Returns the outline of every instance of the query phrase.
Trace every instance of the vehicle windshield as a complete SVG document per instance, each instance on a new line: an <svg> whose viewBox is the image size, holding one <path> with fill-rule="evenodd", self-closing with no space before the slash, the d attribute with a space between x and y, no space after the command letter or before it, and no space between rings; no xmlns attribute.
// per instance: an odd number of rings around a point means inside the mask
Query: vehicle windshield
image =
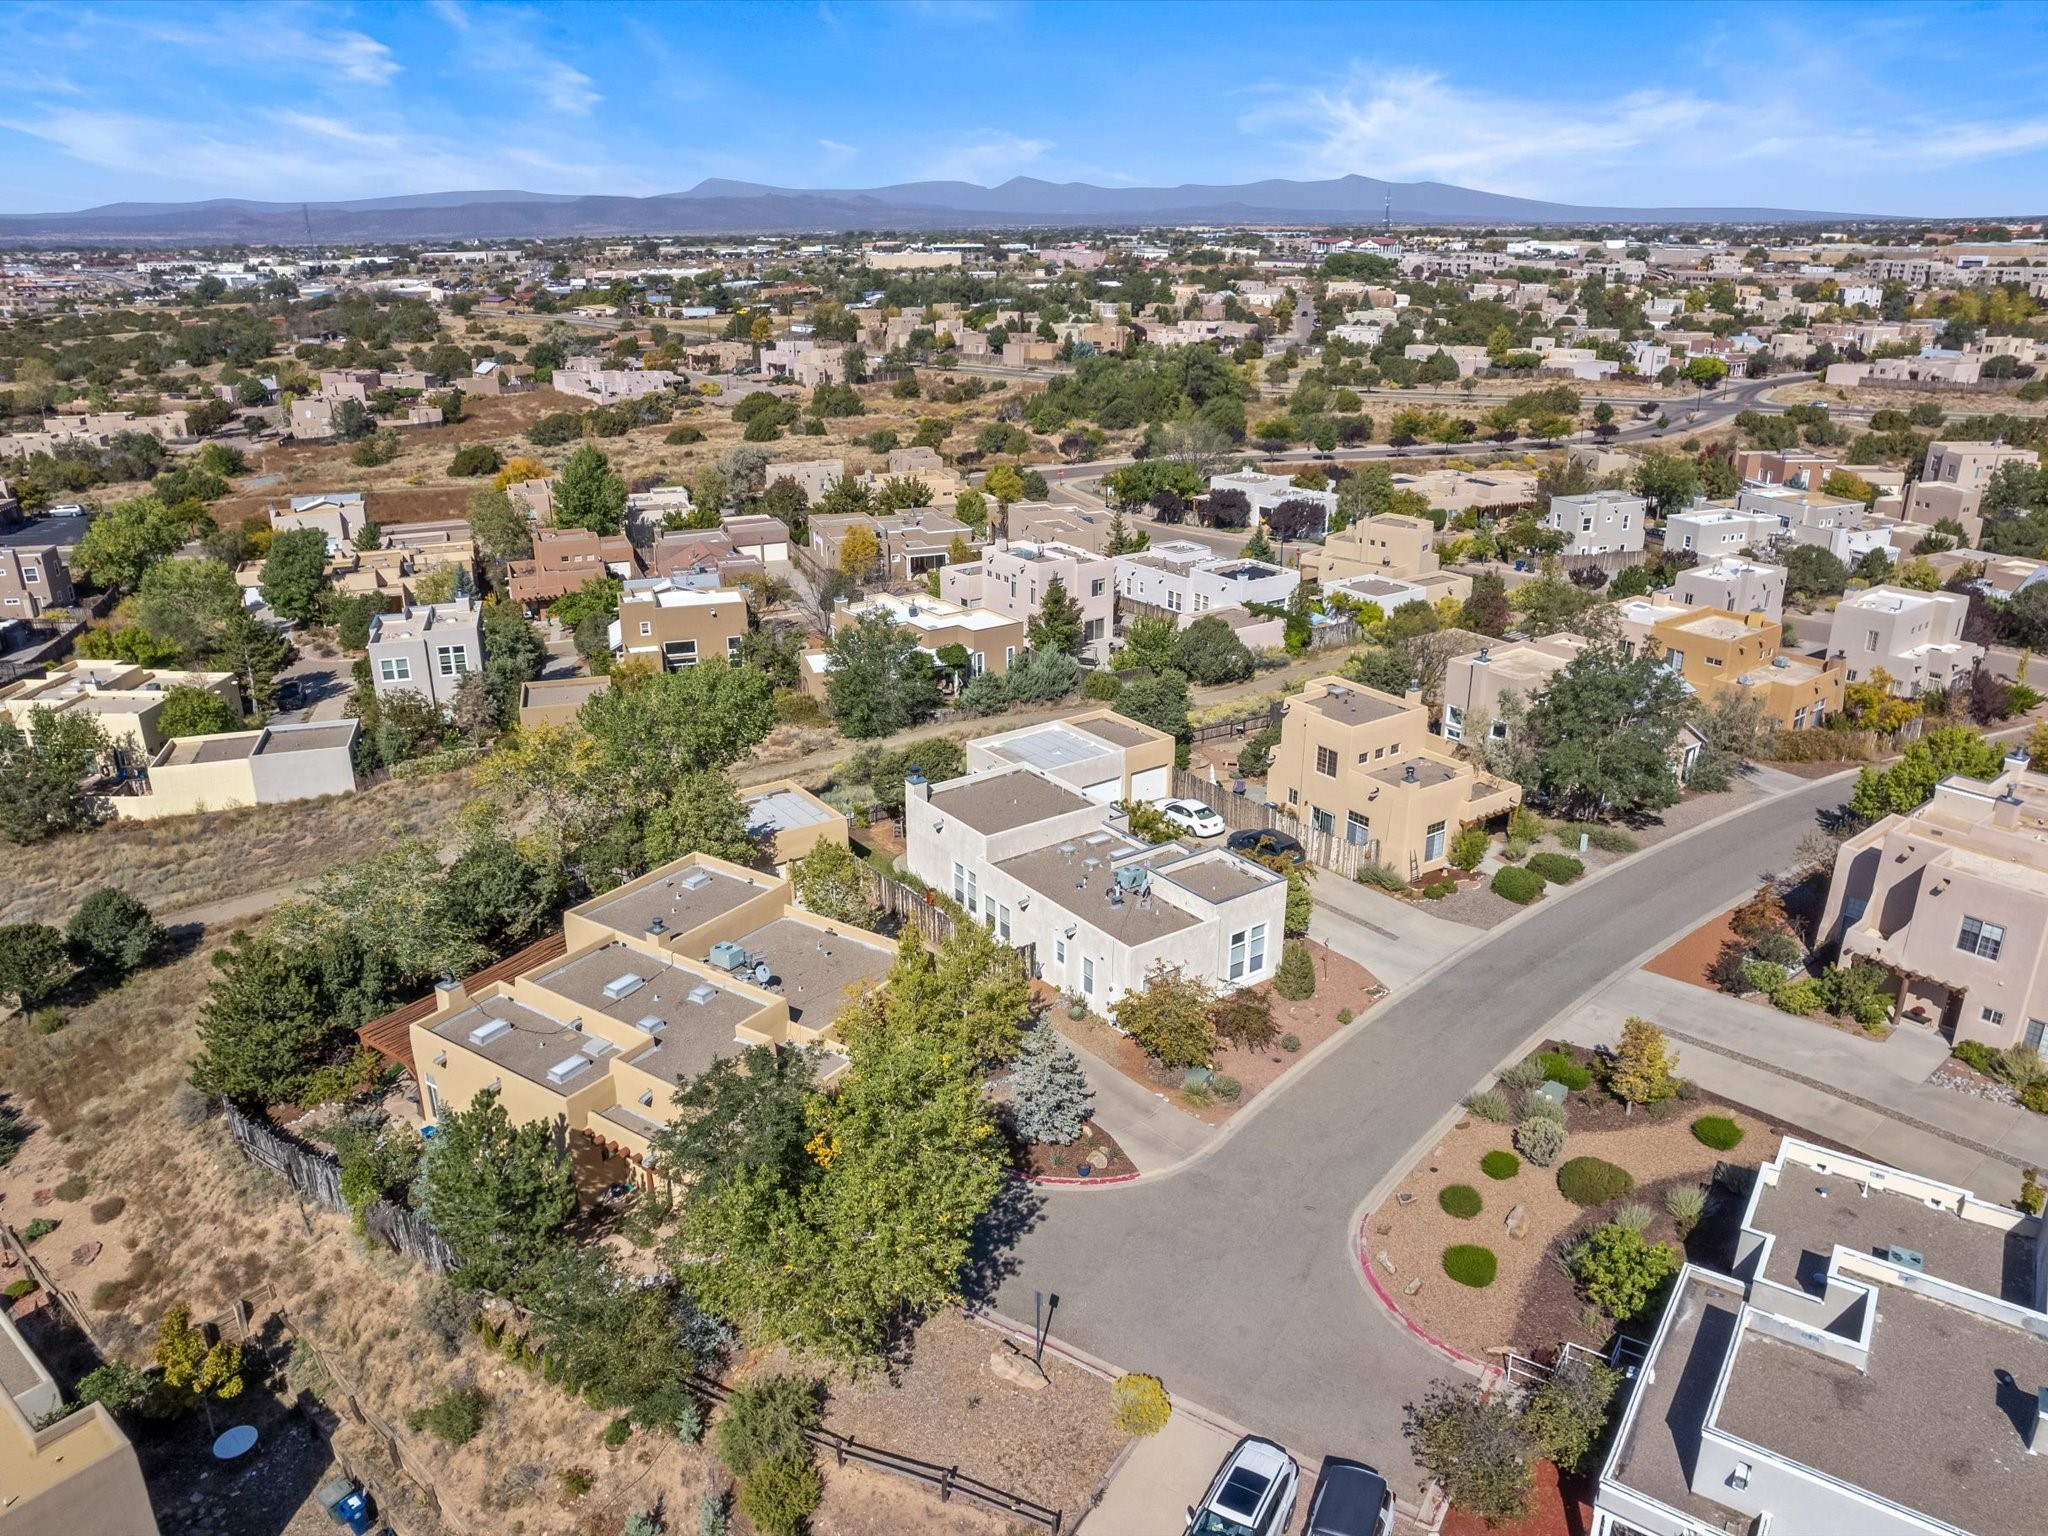
<svg viewBox="0 0 2048 1536"><path fill-rule="evenodd" d="M1255 1536L1252 1528L1213 1508L1202 1510L1188 1536Z"/></svg>

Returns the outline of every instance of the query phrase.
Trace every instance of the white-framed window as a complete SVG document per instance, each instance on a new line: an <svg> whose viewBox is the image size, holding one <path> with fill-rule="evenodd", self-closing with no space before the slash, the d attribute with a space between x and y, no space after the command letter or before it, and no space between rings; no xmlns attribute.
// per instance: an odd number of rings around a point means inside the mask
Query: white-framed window
<svg viewBox="0 0 2048 1536"><path fill-rule="evenodd" d="M644 620L639 623L638 632L642 637L646 637L651 636L652 628L651 621Z"/></svg>
<svg viewBox="0 0 2048 1536"><path fill-rule="evenodd" d="M952 892L954 901L963 906L967 906L967 872L964 864L957 860L952 863Z"/></svg>
<svg viewBox="0 0 2048 1536"><path fill-rule="evenodd" d="M25 585L33 585L40 583L40 572L34 565L24 565L21 570L22 579Z"/></svg>
<svg viewBox="0 0 2048 1536"><path fill-rule="evenodd" d="M436 662L439 675L443 677L458 677L467 675L470 669L466 646L455 645L436 647Z"/></svg>
<svg viewBox="0 0 2048 1536"><path fill-rule="evenodd" d="M1057 964L1063 967L1067 959L1067 945L1064 937L1058 937L1055 941L1055 959Z"/></svg>
<svg viewBox="0 0 2048 1536"><path fill-rule="evenodd" d="M2042 1050L2044 1041L2048 1041L2048 1020L2029 1018L2025 1032L2024 1042L2028 1048L2038 1051Z"/></svg>
<svg viewBox="0 0 2048 1536"><path fill-rule="evenodd" d="M2004 1021L2003 1011L1989 1007L1984 1007L1981 1011L1980 1017L1983 1023L1993 1026L2001 1026Z"/></svg>
<svg viewBox="0 0 2048 1536"><path fill-rule="evenodd" d="M409 681L411 677L409 657L388 657L380 659L379 666L380 680L388 683Z"/></svg>
<svg viewBox="0 0 2048 1536"><path fill-rule="evenodd" d="M1288 791L1288 804L1294 805L1299 803L1299 792L1297 788L1290 788Z"/></svg>
<svg viewBox="0 0 2048 1536"><path fill-rule="evenodd" d="M736 664L740 660L742 645L742 636L735 635L728 637L727 643L728 649L728 662Z"/></svg>
<svg viewBox="0 0 2048 1536"><path fill-rule="evenodd" d="M1370 843L1370 818L1355 810L1347 813L1346 839L1348 844L1355 846L1364 846Z"/></svg>
<svg viewBox="0 0 2048 1536"><path fill-rule="evenodd" d="M1082 988L1084 995L1093 996L1095 992L1095 963L1092 957L1084 956L1082 962Z"/></svg>
<svg viewBox="0 0 2048 1536"><path fill-rule="evenodd" d="M1267 924L1261 923L1231 934L1228 967L1229 980L1235 981L1256 976L1264 969L1267 939Z"/></svg>
<svg viewBox="0 0 2048 1536"><path fill-rule="evenodd" d="M1249 940L1247 974L1256 975L1265 970L1266 956L1267 925L1262 922L1251 927Z"/></svg>
<svg viewBox="0 0 2048 1536"><path fill-rule="evenodd" d="M1426 861L1433 861L1443 857L1446 837L1446 823L1441 821L1429 826L1426 832L1424 856Z"/></svg>
<svg viewBox="0 0 2048 1536"><path fill-rule="evenodd" d="M1319 775L1335 777L1338 767L1338 754L1335 749L1325 746L1317 746L1316 751L1315 768Z"/></svg>
<svg viewBox="0 0 2048 1536"><path fill-rule="evenodd" d="M1311 806L1311 821L1315 831L1328 835L1334 835L1334 813L1323 808Z"/></svg>
<svg viewBox="0 0 2048 1536"><path fill-rule="evenodd" d="M438 1094L438 1086L434 1078L429 1074L424 1082L428 1103L429 1118L438 1121L441 1116L441 1106Z"/></svg>
<svg viewBox="0 0 2048 1536"><path fill-rule="evenodd" d="M1005 662L1006 670L1015 664L1016 649L1014 646L1005 646Z"/></svg>
<svg viewBox="0 0 2048 1536"><path fill-rule="evenodd" d="M2003 926L1984 922L1978 918L1965 916L1957 943L1959 949L1988 960L1998 960L2002 947L2004 932Z"/></svg>
<svg viewBox="0 0 2048 1536"><path fill-rule="evenodd" d="M1005 904L998 904L997 909L996 931L999 938L1005 942L1009 941L1011 937L1011 915L1010 908Z"/></svg>
<svg viewBox="0 0 2048 1536"><path fill-rule="evenodd" d="M1105 578L1096 578L1092 580L1090 593L1091 597L1099 597L1105 595L1107 583Z"/></svg>

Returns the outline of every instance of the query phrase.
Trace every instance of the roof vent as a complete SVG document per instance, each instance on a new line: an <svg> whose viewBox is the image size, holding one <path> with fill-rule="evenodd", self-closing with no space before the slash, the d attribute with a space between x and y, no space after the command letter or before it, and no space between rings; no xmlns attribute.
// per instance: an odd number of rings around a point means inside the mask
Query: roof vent
<svg viewBox="0 0 2048 1536"><path fill-rule="evenodd" d="M665 920L657 916L646 926L645 935L650 938L658 938L666 932Z"/></svg>
<svg viewBox="0 0 2048 1536"><path fill-rule="evenodd" d="M698 1006L708 1005L717 994L717 989L709 983L700 983L689 990L686 1001Z"/></svg>
<svg viewBox="0 0 2048 1536"><path fill-rule="evenodd" d="M561 1085L589 1068L591 1064L589 1058L579 1054L562 1060L548 1069L547 1076L548 1082L553 1085Z"/></svg>
<svg viewBox="0 0 2048 1536"><path fill-rule="evenodd" d="M468 1037L472 1045L484 1045L509 1032L512 1026L508 1020L493 1018L471 1030Z"/></svg>
<svg viewBox="0 0 2048 1536"><path fill-rule="evenodd" d="M1404 782L1408 783L1412 783L1416 782L1417 776L1416 767L1412 762L1404 766Z"/></svg>
<svg viewBox="0 0 2048 1536"><path fill-rule="evenodd" d="M1788 658L1781 656L1773 657L1772 665L1776 668L1789 668L1791 664Z"/></svg>
<svg viewBox="0 0 2048 1536"><path fill-rule="evenodd" d="M666 1021L659 1016L652 1015L642 1017L635 1021L634 1028L640 1032L650 1035L659 1035L666 1028Z"/></svg>
<svg viewBox="0 0 2048 1536"><path fill-rule="evenodd" d="M1922 1252L1891 1244L1887 1249L1885 1256L1889 1262L1904 1268L1924 1272L1925 1260Z"/></svg>
<svg viewBox="0 0 2048 1536"><path fill-rule="evenodd" d="M693 891L703 889L711 883L712 877L710 871L694 868L679 878L678 883L685 889Z"/></svg>
<svg viewBox="0 0 2048 1536"><path fill-rule="evenodd" d="M643 978L638 973L628 972L613 979L603 987L603 994L609 1000L616 1002L639 990L645 983Z"/></svg>

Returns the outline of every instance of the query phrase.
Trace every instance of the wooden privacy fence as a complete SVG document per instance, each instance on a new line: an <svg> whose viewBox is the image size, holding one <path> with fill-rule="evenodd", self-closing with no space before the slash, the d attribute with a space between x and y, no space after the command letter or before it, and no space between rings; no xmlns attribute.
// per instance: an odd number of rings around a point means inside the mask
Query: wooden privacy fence
<svg viewBox="0 0 2048 1536"><path fill-rule="evenodd" d="M887 918L896 918L900 925L914 926L928 943L937 947L953 936L956 925L953 906L935 900L924 890L881 874L871 866L862 865L860 875L866 899ZM1034 941L1013 945L1024 958L1026 974L1035 978L1038 974Z"/></svg>
<svg viewBox="0 0 2048 1536"><path fill-rule="evenodd" d="M1197 744L1212 740L1248 736L1280 722L1282 706L1277 701L1265 709L1254 713L1210 722L1192 727L1190 737L1191 742Z"/></svg>
<svg viewBox="0 0 2048 1536"><path fill-rule="evenodd" d="M806 1437L814 1447L832 1456L838 1466L851 1462L881 1470L921 1484L936 1491L943 1503L956 1495L1059 1536L1063 1527L1063 1512L1039 1504L960 1472L957 1466L945 1466L858 1442L854 1437L823 1428L806 1430ZM692 1376L688 1385L713 1402L723 1404L731 1396L731 1388L709 1377Z"/></svg>
<svg viewBox="0 0 2048 1536"><path fill-rule="evenodd" d="M252 1120L229 1103L223 1111L236 1145L253 1161L282 1175L300 1195L330 1210L349 1212L340 1190L340 1169L334 1162ZM419 1259L438 1272L447 1272L456 1264L452 1251L423 1217L390 1202L379 1199L362 1212L363 1229L395 1251Z"/></svg>
<svg viewBox="0 0 2048 1536"><path fill-rule="evenodd" d="M1354 843L1300 822L1285 807L1270 805L1247 794L1235 794L1228 785L1214 783L1178 767L1172 772L1172 793L1175 797L1196 799L1216 810L1231 832L1276 827L1301 841L1310 863L1350 879L1377 857L1377 841Z"/></svg>

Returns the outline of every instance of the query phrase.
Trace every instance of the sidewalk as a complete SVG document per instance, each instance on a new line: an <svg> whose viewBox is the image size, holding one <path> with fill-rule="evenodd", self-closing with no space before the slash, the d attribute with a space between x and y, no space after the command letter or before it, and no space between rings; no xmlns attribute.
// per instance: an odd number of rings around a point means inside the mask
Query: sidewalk
<svg viewBox="0 0 2048 1536"><path fill-rule="evenodd" d="M1135 1082L1070 1037L1063 1035L1082 1065L1094 1098L1096 1117L1142 1174L1170 1168L1200 1151L1218 1130Z"/></svg>
<svg viewBox="0 0 2048 1536"><path fill-rule="evenodd" d="M1391 991L1398 991L1454 953L1481 938L1486 931L1443 918L1430 911L1323 870L1310 884L1315 903L1309 935L1365 967Z"/></svg>
<svg viewBox="0 0 2048 1536"><path fill-rule="evenodd" d="M1137 1440L1111 1478L1099 1503L1076 1525L1091 1536L1180 1536L1187 1526L1187 1509L1199 1502L1238 1437L1176 1406L1165 1427L1155 1436Z"/></svg>
<svg viewBox="0 0 2048 1536"><path fill-rule="evenodd" d="M1579 1045L1612 1044L1627 1016L1647 1017L1671 1034L1681 1054L1681 1072L1709 1090L1806 1128L1862 1153L1973 1188L1988 1199L2006 1199L2018 1190L2020 1168L2048 1166L2048 1117L1931 1085L1925 1078L1949 1053L1937 1038L1904 1028L1882 1043L1860 1039L1823 1024L1639 970L1613 981L1562 1027L1565 1034Z"/></svg>

